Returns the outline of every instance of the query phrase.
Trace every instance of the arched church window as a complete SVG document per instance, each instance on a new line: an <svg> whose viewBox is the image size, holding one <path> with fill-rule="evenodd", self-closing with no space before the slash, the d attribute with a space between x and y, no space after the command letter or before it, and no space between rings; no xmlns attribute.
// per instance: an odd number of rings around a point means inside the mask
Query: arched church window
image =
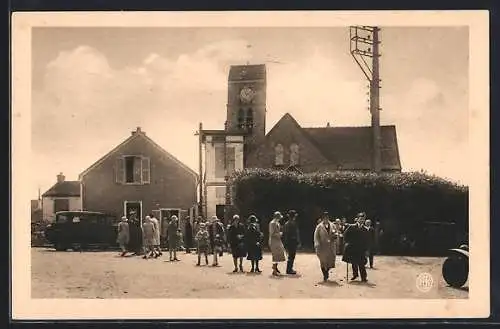
<svg viewBox="0 0 500 329"><path fill-rule="evenodd" d="M275 165L283 165L284 163L284 149L282 145L283 144L277 144L275 147Z"/></svg>
<svg viewBox="0 0 500 329"><path fill-rule="evenodd" d="M244 109L240 108L238 112L238 118L237 116L238 124L238 128L242 129L243 127L244 129L245 119L245 114Z"/></svg>
<svg viewBox="0 0 500 329"><path fill-rule="evenodd" d="M246 121L246 125L249 130L252 130L254 123L253 110L252 108L248 108L247 112Z"/></svg>
<svg viewBox="0 0 500 329"><path fill-rule="evenodd" d="M300 158L299 149L299 145L294 143L290 145L290 165L298 165L299 163L299 156Z"/></svg>

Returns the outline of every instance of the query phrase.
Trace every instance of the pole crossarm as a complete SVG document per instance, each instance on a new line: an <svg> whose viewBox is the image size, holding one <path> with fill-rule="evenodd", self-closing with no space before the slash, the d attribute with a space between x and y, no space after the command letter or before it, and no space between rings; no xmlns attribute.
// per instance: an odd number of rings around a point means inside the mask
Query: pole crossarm
<svg viewBox="0 0 500 329"><path fill-rule="evenodd" d="M380 41L374 41L373 35L375 31L379 31L380 29L376 27L364 26L350 26L350 52L353 58L362 71L365 76L369 82L373 82L373 74L371 66L367 62L365 58L371 58L380 56L378 53L374 55L373 49L375 44L380 44Z"/></svg>

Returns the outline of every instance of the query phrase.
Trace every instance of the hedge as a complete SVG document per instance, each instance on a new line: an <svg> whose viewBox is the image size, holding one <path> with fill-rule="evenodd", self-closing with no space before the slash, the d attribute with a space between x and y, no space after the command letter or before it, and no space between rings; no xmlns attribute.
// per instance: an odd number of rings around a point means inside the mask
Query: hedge
<svg viewBox="0 0 500 329"><path fill-rule="evenodd" d="M400 246L390 246L404 234L410 237L417 245L414 249L422 253L457 247L453 244L466 242L468 234L468 187L422 172L396 173L349 172L345 171L303 174L293 172L262 169L248 169L234 173L231 178L233 189L233 203L239 213L244 217L254 213L260 219L262 228L267 236L267 225L274 211L278 210L284 212L292 208L299 213L299 222L303 243L307 247L312 247L312 233L318 218L324 210L336 218L345 217L348 221L363 210L372 221L379 221L384 231L386 252L395 253ZM428 248L430 242L435 248Z"/></svg>

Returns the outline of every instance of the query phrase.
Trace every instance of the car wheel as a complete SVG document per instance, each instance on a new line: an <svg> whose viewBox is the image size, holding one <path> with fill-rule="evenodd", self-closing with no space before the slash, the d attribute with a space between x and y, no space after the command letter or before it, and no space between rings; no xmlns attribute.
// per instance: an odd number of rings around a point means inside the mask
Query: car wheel
<svg viewBox="0 0 500 329"><path fill-rule="evenodd" d="M443 277L446 282L452 287L459 288L463 286L466 282L468 278L469 268L468 260L464 257L450 256L452 257L447 258L443 264L442 271Z"/></svg>
<svg viewBox="0 0 500 329"><path fill-rule="evenodd" d="M72 246L72 250L75 251L81 251L82 249L82 245L78 244L73 244Z"/></svg>
<svg viewBox="0 0 500 329"><path fill-rule="evenodd" d="M67 249L67 247L59 243L55 245L55 250L58 251L66 251Z"/></svg>

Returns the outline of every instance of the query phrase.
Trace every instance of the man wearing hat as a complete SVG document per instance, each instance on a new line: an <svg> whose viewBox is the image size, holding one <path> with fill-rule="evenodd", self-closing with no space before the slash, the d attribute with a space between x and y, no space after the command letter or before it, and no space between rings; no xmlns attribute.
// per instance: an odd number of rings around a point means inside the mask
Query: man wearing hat
<svg viewBox="0 0 500 329"><path fill-rule="evenodd" d="M329 219L328 212L324 212L322 218L321 216L320 221L317 225L314 232L314 247L318 258L320 262L320 267L323 274L323 280L326 282L329 278L329 274L330 270L336 268L336 241L338 237L338 234L333 224Z"/></svg>
<svg viewBox="0 0 500 329"><path fill-rule="evenodd" d="M297 218L297 214L295 210L290 210L288 213L288 221L284 224L283 233L283 241L285 249L288 255L286 274L297 274L293 267L297 249L300 244L300 235L296 219Z"/></svg>
<svg viewBox="0 0 500 329"><path fill-rule="evenodd" d="M129 237L128 250L134 253L134 255L140 255L142 247L142 230L140 220L137 216L137 212L131 209L128 222L129 224Z"/></svg>
<svg viewBox="0 0 500 329"><path fill-rule="evenodd" d="M366 213L359 213L356 217L354 224L347 227L344 233L344 237L346 242L344 254L342 260L345 262L352 264L353 276L351 280L356 280L361 274L361 280L366 283L367 277L366 265L367 261L366 257L368 233L364 225L365 223Z"/></svg>

